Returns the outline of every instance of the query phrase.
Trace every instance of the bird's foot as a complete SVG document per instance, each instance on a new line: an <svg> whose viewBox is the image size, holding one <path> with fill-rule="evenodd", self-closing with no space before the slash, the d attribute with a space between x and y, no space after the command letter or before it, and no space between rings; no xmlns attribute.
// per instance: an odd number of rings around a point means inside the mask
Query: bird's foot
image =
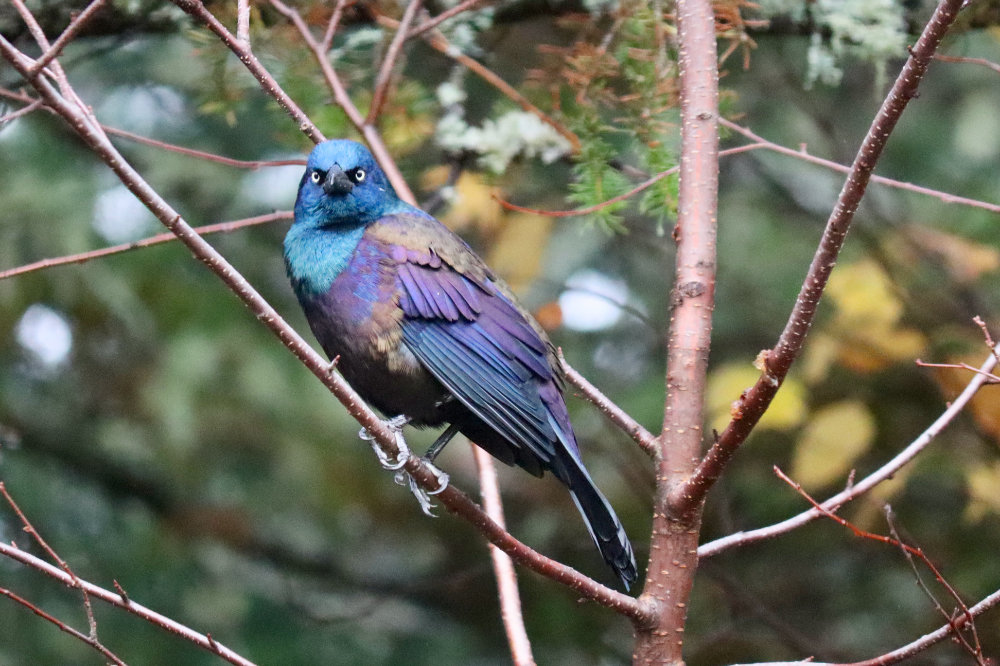
<svg viewBox="0 0 1000 666"><path fill-rule="evenodd" d="M450 479L449 475L438 468L428 460L422 459L438 481L438 487L433 490L426 490L419 486L413 477L404 470L397 471L394 480L398 485L408 485L411 492L417 500L423 513L430 517L437 517L432 511L435 506L430 497L440 494L447 488Z"/></svg>
<svg viewBox="0 0 1000 666"><path fill-rule="evenodd" d="M393 433L398 452L395 460L390 459L372 435L365 427L359 431L359 437L363 440L370 442L371 446L383 468L389 471L401 470L410 457L411 453L403 437L401 430L411 419L401 415L383 422L386 427Z"/></svg>

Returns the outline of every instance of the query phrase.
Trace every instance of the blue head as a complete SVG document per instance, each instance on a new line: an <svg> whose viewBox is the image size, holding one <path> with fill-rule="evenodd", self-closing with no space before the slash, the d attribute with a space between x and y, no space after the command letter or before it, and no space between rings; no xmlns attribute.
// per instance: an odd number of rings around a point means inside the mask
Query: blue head
<svg viewBox="0 0 1000 666"><path fill-rule="evenodd" d="M306 170L300 183L294 210L295 224L313 227L327 227L365 225L385 215L396 211L402 203L368 149L359 143L348 140L330 140L318 144L309 155Z"/></svg>

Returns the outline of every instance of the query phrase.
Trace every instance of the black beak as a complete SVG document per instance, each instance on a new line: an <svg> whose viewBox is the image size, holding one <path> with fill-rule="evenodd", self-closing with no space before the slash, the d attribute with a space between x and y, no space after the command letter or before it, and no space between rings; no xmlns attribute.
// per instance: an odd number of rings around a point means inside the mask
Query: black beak
<svg viewBox="0 0 1000 666"><path fill-rule="evenodd" d="M340 196L348 194L353 190L354 184L339 166L335 165L328 170L326 178L322 185L323 190L329 195L334 196Z"/></svg>

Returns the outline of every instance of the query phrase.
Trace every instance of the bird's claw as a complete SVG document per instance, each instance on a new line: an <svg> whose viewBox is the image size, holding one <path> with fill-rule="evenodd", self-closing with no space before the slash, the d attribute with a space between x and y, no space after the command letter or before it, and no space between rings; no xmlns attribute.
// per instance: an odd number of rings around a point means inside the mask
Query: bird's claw
<svg viewBox="0 0 1000 666"><path fill-rule="evenodd" d="M432 510L435 506L431 499L432 496L437 495L444 491L447 487L449 483L449 475L438 468L428 461L424 461L440 484L435 490L426 490L417 484L416 480L407 472L403 470L398 471L394 478L395 482L400 485L408 485L411 492L417 500L422 512L429 517L437 517Z"/></svg>
<svg viewBox="0 0 1000 666"><path fill-rule="evenodd" d="M388 471L394 471L401 470L410 457L411 453L402 435L401 429L409 419L403 417L396 417L384 422L385 426L392 431L398 451L395 460L390 459L372 434L364 426L359 432L359 436L362 440L370 442L372 448L378 459L381 466Z"/></svg>
<svg viewBox="0 0 1000 666"><path fill-rule="evenodd" d="M428 491L419 486L413 477L403 468L411 457L411 453L402 435L401 429L409 422L409 418L404 416L398 416L384 422L385 426L393 432L398 451L394 461L385 452L369 431L362 427L358 434L361 439L369 442L378 459L381 466L386 470L395 472L394 479L397 484L409 487L410 491L417 500L422 512L431 517L436 517L432 510L435 506L430 497L440 494L447 488L449 483L449 475L438 468L429 459L422 459L440 484L436 489Z"/></svg>
<svg viewBox="0 0 1000 666"><path fill-rule="evenodd" d="M372 440L372 448L376 455L381 466L388 471L394 471L401 470L405 465L409 459L411 454L408 448L401 441L397 440L397 445L399 449L395 460L391 460L378 443Z"/></svg>

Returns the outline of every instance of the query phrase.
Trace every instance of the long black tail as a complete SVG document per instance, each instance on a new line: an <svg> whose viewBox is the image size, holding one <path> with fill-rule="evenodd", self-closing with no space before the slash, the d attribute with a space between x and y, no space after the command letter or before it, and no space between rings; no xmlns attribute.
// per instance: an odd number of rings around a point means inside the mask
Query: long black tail
<svg viewBox="0 0 1000 666"><path fill-rule="evenodd" d="M617 574L627 591L637 578L637 569L633 550L623 526L610 504L594 483L583 465L574 456L573 463L566 465L566 482L576 505L581 513L594 540L605 561Z"/></svg>

